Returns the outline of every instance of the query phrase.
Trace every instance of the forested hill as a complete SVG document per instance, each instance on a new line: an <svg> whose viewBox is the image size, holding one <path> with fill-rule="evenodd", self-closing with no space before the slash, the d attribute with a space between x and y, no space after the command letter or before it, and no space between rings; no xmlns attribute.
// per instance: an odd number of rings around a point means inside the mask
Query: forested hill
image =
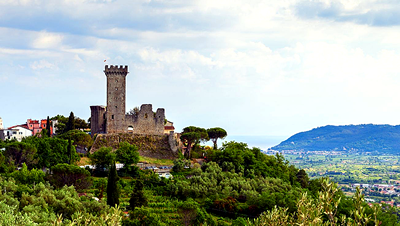
<svg viewBox="0 0 400 226"><path fill-rule="evenodd" d="M331 125L316 128L309 131L297 133L278 145L270 149L275 150L293 150L316 151L344 151L367 152L375 151L380 152L400 153L400 125L395 126L387 125L361 124L363 125L360 125L331 126Z"/></svg>

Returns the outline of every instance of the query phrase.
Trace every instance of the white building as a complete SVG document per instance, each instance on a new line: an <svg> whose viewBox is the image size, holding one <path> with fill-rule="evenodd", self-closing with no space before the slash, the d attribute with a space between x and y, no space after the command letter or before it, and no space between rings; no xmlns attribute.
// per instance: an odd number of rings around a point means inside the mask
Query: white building
<svg viewBox="0 0 400 226"><path fill-rule="evenodd" d="M4 128L3 123L3 121L1 117L0 118L0 129L3 129Z"/></svg>
<svg viewBox="0 0 400 226"><path fill-rule="evenodd" d="M4 130L5 139L9 139L10 140L15 139L19 141L20 141L25 137L32 136L33 134L34 133L30 130L28 128L26 125L17 125Z"/></svg>

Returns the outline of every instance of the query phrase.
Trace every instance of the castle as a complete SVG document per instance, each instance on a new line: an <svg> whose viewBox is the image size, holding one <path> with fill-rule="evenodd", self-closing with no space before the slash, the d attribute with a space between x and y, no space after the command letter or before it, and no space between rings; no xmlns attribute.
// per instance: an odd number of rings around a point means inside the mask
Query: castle
<svg viewBox="0 0 400 226"><path fill-rule="evenodd" d="M140 110L134 114L126 114L126 77L128 73L128 66L120 66L106 65L104 72L107 78L107 107L98 105L94 106L90 106L91 110L91 133L93 137L96 134L105 134L128 133L138 134L159 135L164 134L165 114L165 110L162 108L158 108L156 112L153 112L151 104L145 104L141 105Z"/></svg>

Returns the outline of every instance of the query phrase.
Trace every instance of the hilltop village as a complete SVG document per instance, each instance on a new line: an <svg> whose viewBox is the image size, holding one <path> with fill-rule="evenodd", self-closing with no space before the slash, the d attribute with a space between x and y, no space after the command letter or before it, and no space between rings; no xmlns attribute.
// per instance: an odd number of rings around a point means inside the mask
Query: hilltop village
<svg viewBox="0 0 400 226"><path fill-rule="evenodd" d="M153 111L152 104L144 104L127 112L126 101L128 66L105 66L107 89L106 105L90 105L91 117L87 122L71 113L68 117L59 115L39 120L27 119L26 123L5 128L0 119L0 208L0 225L42 225L153 225L157 226L174 225L252 226L266 225L367 225L374 222L378 225L396 225L399 221L397 203L388 201L372 205L373 200L366 200L362 194L359 186L347 189L353 193L346 196L337 184L326 178L310 179L305 170L294 167L279 153L265 154L259 149L238 141L224 142L220 148L217 141L226 137L228 133L223 128L217 127L207 129L189 125L176 134L173 122L167 120L163 107ZM372 188L378 192L396 194L398 186ZM210 139L213 143L213 147L202 144ZM372 203L367 206L365 201Z"/></svg>

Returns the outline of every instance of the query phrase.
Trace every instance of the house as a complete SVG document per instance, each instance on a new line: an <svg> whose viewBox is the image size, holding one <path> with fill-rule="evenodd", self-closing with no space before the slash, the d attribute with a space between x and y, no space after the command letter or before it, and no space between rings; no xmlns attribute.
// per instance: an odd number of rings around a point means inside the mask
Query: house
<svg viewBox="0 0 400 226"><path fill-rule="evenodd" d="M164 125L164 134L170 134L171 130L173 133L175 129L173 125L173 122L169 121L167 121Z"/></svg>
<svg viewBox="0 0 400 226"><path fill-rule="evenodd" d="M16 139L21 142L22 138L35 135L40 134L42 130L47 128L47 119L37 120L28 119L26 123L27 124L23 124L10 127L6 129L1 129L0 127L0 139L4 139L2 140L9 139ZM51 125L50 124L50 129L51 135L53 135L54 127L55 122L50 121Z"/></svg>
<svg viewBox="0 0 400 226"><path fill-rule="evenodd" d="M32 129L33 135L35 135L42 132L42 130L47 128L47 120L45 119L39 120L41 121L37 120L28 119L26 124L31 131ZM50 123L50 132L52 136L54 133L54 124L51 120Z"/></svg>
<svg viewBox="0 0 400 226"><path fill-rule="evenodd" d="M32 136L33 134L34 133L30 130L29 129L27 125L23 124L24 125L18 125L7 128L9 129L4 130L4 133L5 139L10 139L8 140L15 139L19 141L20 141L25 137Z"/></svg>

